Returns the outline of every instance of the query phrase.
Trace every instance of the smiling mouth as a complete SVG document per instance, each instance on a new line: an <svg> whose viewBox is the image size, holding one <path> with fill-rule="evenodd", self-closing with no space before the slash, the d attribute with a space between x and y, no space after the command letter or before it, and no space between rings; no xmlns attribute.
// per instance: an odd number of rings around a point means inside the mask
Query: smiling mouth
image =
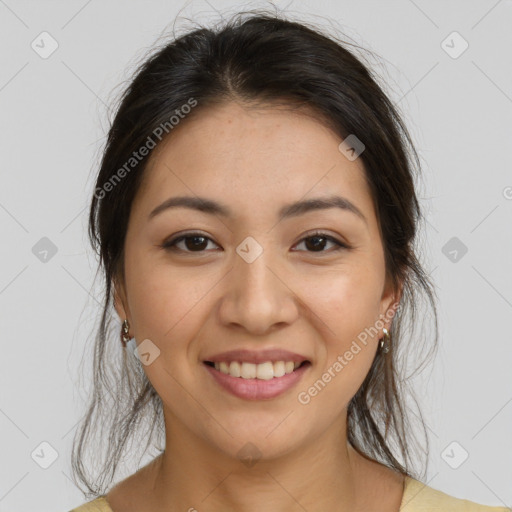
<svg viewBox="0 0 512 512"><path fill-rule="evenodd" d="M219 362L203 361L204 367L216 383L222 389L239 398L246 400L270 400L278 397L296 386L313 365L310 361L306 360L301 362L283 361L268 361L258 364L233 361L229 362Z"/></svg>
<svg viewBox="0 0 512 512"><path fill-rule="evenodd" d="M269 361L259 364L240 362L222 363L216 363L209 361L204 361L205 364L226 375L237 378L249 380L270 380L282 377L288 375L305 366L311 365L310 361L306 360L301 363L297 363L281 361L273 362Z"/></svg>

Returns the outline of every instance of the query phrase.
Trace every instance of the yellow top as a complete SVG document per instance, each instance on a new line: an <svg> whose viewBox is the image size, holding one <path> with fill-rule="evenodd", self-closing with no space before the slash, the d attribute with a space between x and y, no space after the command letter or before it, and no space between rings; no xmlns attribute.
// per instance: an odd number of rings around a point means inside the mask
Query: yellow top
<svg viewBox="0 0 512 512"><path fill-rule="evenodd" d="M432 488L413 478L409 477L405 477L403 498L399 510L405 512L499 512L511 512L512 509L504 507L496 507L483 505L463 499L456 498L436 489ZM104 495L103 495L70 511L71 512L113 512Z"/></svg>

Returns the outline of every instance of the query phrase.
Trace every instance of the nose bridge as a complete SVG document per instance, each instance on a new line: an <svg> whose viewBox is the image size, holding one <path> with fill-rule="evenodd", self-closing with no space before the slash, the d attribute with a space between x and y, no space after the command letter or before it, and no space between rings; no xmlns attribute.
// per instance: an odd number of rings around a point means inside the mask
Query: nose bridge
<svg viewBox="0 0 512 512"><path fill-rule="evenodd" d="M256 246L255 240L249 240L239 245L237 249L237 257L234 268L235 275L233 277L238 294L249 299L252 297L271 302L275 293L278 293L279 281L275 275L277 270L273 270L277 265L272 249L266 244L264 249L262 245Z"/></svg>
<svg viewBox="0 0 512 512"><path fill-rule="evenodd" d="M292 321L295 315L294 310L292 293L282 281L275 251L252 240L246 240L239 245L230 277L226 295L223 299L223 305L221 309L223 322L238 324L253 332L266 332L273 324Z"/></svg>

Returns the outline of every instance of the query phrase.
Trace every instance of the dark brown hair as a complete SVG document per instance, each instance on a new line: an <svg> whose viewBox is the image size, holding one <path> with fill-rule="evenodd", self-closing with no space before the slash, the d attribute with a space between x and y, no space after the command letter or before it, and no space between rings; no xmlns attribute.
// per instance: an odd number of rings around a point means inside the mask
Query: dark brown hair
<svg viewBox="0 0 512 512"><path fill-rule="evenodd" d="M141 185L150 154L142 156L138 150L152 142L159 147L163 126L172 141L172 118L202 115L207 115L206 106L231 101L243 104L268 106L276 103L307 109L343 139L353 133L364 143L365 149L361 156L382 235L387 273L397 289L402 290L400 307L391 324L391 352L384 354L378 350L368 375L348 406L348 441L363 455L388 466L405 475L419 477L413 470L413 425L408 414L406 365L408 353L420 353L420 336L428 331L417 323L429 315L419 314L421 298L426 298L427 309L433 313L435 329L426 346L437 348L438 330L434 288L419 262L415 245L421 214L414 183L420 169L419 159L400 114L378 84L378 79L356 54L360 47L326 34L304 22L292 21L273 13L251 11L238 14L214 27L201 27L166 42L141 64L122 96L109 131L90 207L89 234L91 242L99 257L105 287L103 310L94 345L93 386L87 411L74 437L72 463L74 475L89 491L87 496L103 494L114 479L118 463L136 433L147 442L141 452L145 455L156 432L162 450L165 436L161 401L135 357L131 357L122 349L119 338L120 324L113 308L113 282L123 279L124 242L132 203ZM428 438L421 418L427 449L420 458L426 469ZM87 472L86 457L91 457L92 473ZM196 102L192 110L182 107ZM146 423L143 433L139 423Z"/></svg>

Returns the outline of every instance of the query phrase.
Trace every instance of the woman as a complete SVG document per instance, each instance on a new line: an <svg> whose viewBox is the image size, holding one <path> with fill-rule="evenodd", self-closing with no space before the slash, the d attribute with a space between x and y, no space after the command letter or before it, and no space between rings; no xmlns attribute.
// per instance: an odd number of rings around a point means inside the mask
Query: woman
<svg viewBox="0 0 512 512"><path fill-rule="evenodd" d="M90 210L90 236L103 265L106 288L104 309L95 352L95 395L74 445L73 470L95 498L75 511L152 512L168 510L209 511L328 511L505 510L455 498L423 484L412 469L405 395L397 370L402 360L403 324L408 319L412 330L420 293L425 295L436 319L433 288L415 254L414 242L421 214L413 183L419 161L400 116L365 66L343 44L306 25L263 14L237 16L219 28L194 30L163 47L144 62L126 91L110 130ZM140 420L148 420L147 449L154 431L163 436L164 450L148 464L106 492L128 440ZM100 478L89 478L84 467L85 443L103 410L111 424ZM111 298L120 321L123 356L109 334ZM115 389L110 390L115 365L106 362L107 353L123 358Z"/></svg>

